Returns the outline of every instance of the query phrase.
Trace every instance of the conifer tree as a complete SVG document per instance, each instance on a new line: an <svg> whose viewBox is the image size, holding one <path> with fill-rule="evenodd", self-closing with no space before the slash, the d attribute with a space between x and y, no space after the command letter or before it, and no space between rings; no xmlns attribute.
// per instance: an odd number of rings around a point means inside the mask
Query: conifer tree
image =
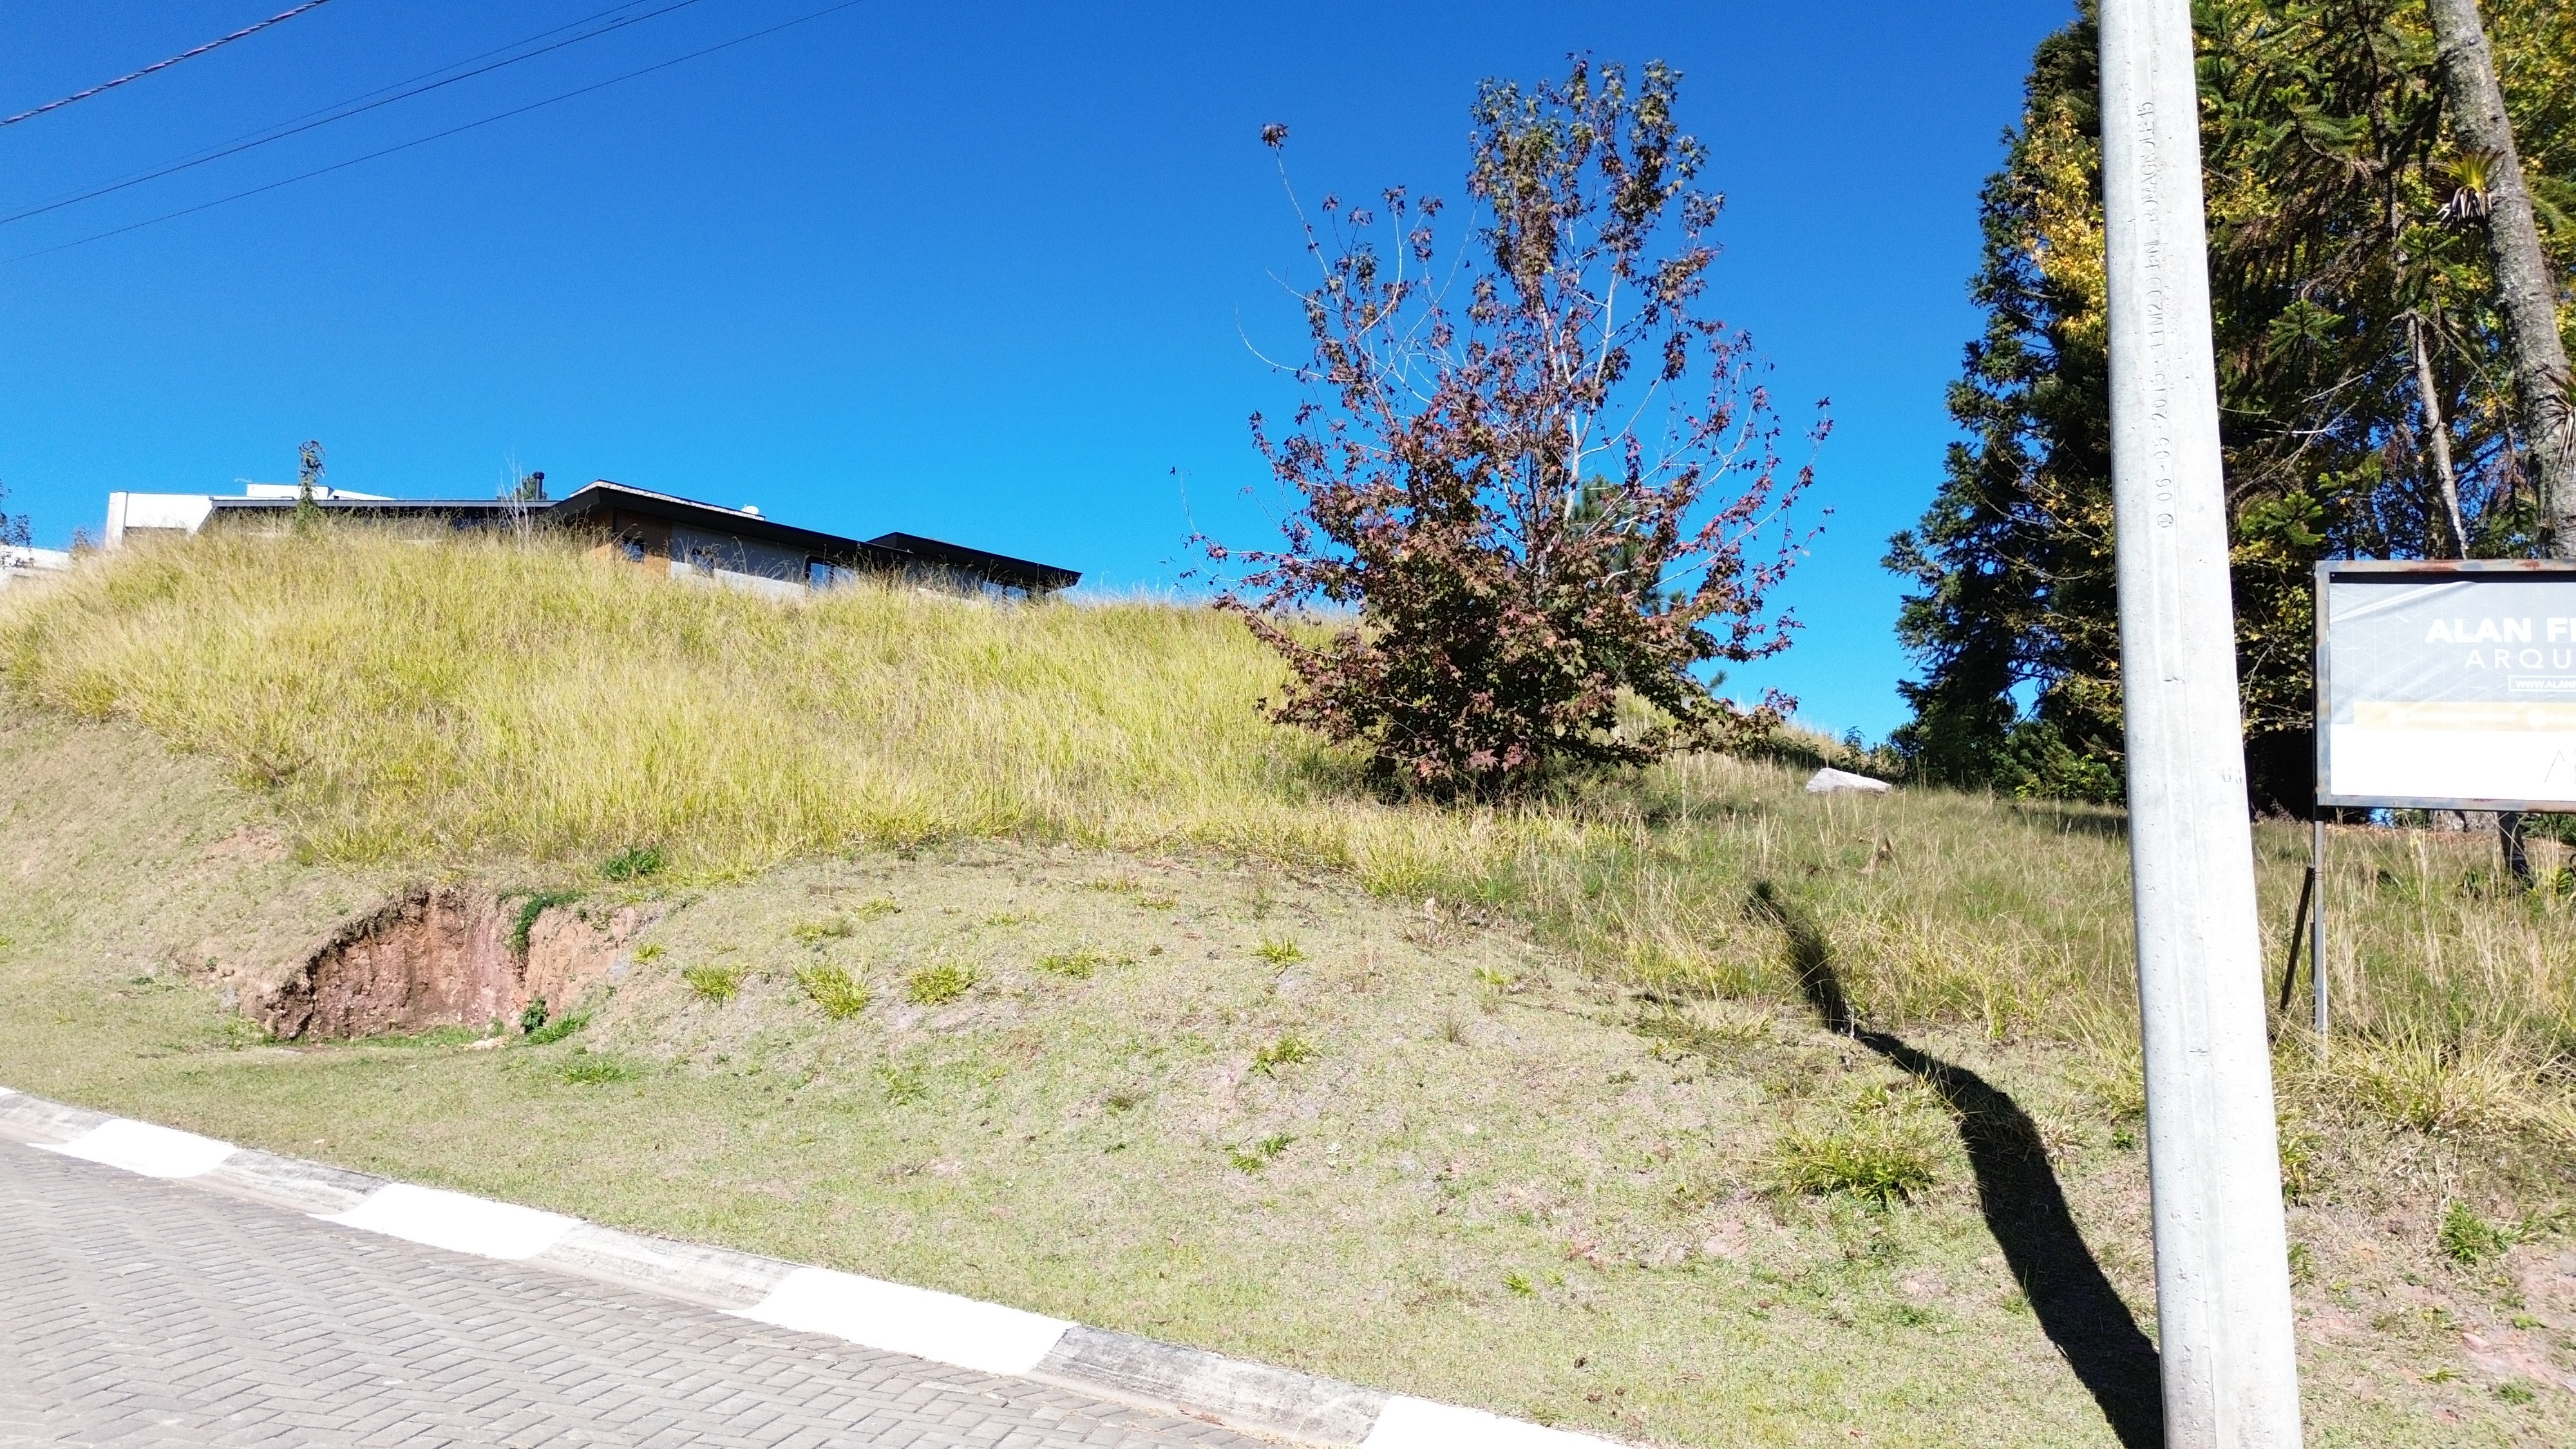
<svg viewBox="0 0 2576 1449"><path fill-rule="evenodd" d="M2523 556L2540 548L2544 516L2514 404L2513 372L2484 233L2454 205L2460 154L2446 135L2438 52L2417 0L2207 0L2198 7L2213 293L2250 778L2257 800L2299 811L2311 798L2313 564L2319 557ZM1971 290L1988 321L1950 398L1964 438L1923 521L1893 541L1888 563L1913 583L1898 629L1923 666L1898 743L1924 774L2034 794L2114 799L2121 788L2121 723L2109 491L2094 31L2089 2L2075 23L2040 46L2005 164L1984 191L1985 259ZM2508 102L2528 123L2525 167L2540 216L2564 218L2574 166L2566 89L2576 23L2541 0L2510 0L2495 11ZM2561 276L2576 230L2550 233Z"/></svg>

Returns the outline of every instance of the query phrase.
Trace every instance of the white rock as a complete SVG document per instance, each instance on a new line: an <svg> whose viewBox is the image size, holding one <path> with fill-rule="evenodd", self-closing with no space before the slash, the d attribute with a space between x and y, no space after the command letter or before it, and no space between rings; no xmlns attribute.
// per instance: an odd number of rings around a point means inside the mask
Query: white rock
<svg viewBox="0 0 2576 1449"><path fill-rule="evenodd" d="M1806 793L1819 794L1844 793L1851 792L1881 794L1891 791L1893 787L1890 783L1832 768L1824 768L1817 771L1805 784Z"/></svg>

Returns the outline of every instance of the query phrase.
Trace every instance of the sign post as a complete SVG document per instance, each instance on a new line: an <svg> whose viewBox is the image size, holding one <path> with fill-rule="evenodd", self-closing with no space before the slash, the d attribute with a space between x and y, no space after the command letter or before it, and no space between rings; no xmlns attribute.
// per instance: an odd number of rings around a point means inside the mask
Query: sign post
<svg viewBox="0 0 2576 1449"><path fill-rule="evenodd" d="M2321 1054L2330 1033L2323 883L2326 812L2337 807L2576 812L2576 560L2320 562L2316 574L2317 814L2313 851L2320 876L2314 947L2315 1029Z"/></svg>
<svg viewBox="0 0 2576 1449"><path fill-rule="evenodd" d="M2327 562L2317 565L2318 800L2321 807L2512 811L2576 811L2576 560Z"/></svg>
<svg viewBox="0 0 2576 1449"><path fill-rule="evenodd" d="M2302 1440L2243 746L2211 330L2190 0L2103 0L2100 22L2102 144L2110 339L2113 480L2132 859L2155 1243L2163 1408L2169 1449L2290 1449Z"/></svg>

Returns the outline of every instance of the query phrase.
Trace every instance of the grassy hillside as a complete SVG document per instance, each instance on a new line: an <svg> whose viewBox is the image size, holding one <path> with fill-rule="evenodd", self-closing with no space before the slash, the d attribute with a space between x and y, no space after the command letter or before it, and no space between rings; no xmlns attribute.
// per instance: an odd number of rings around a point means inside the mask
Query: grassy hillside
<svg viewBox="0 0 2576 1449"><path fill-rule="evenodd" d="M2135 1360L2103 1345L2150 1331L2125 850L2115 813L1925 790L1866 800L1806 797L1785 765L1704 757L1516 810L1444 810L1372 799L1351 760L1260 719L1276 671L1228 619L1156 602L1000 608L907 591L856 590L793 606L651 580L540 541L412 542L359 534L307 541L211 538L89 562L62 582L0 597L1 833L24 852L0 909L0 1081L616 1220L811 1256L1367 1379L1673 1442L1847 1442L2095 1442ZM2576 1398L2516 1396L2576 1372L2576 1260L2558 1268L2576 1189L2576 952L2565 898L2498 892L2488 841L2348 830L2332 885L2343 1030L2326 1060L2285 1024L2278 1059L2317 1443L2551 1443ZM459 1042L260 1051L166 970L204 936L286 943L403 880L459 873L523 888L650 895L674 910L634 980L572 1044L484 1053ZM2257 830L2268 931L2280 940L2305 852L2303 827ZM1016 1184L1089 1184L1139 1101L1116 1192L1071 1217L1037 1211ZM1807 1002L1828 987L1906 1048L1877 1053L1821 1030ZM948 963L976 981L954 1021L909 1003L911 972ZM868 1004L834 1018L797 972L838 960ZM603 881L598 861L649 843L675 863L646 887ZM575 1051L627 1064L586 1087L563 1077ZM1330 1068L1256 1059L1301 1032ZM726 1002L692 991L687 968L738 973ZM1171 1281L1165 1247L1224 1266ZM1566 1369L1604 1353L1622 1366L1614 1385ZM953 1108L909 1117L913 1081ZM1371 1289L1335 1298L1332 1263ZM842 912L882 891L900 913ZM145 737L191 758L150 766ZM1078 978L1043 962L1097 952Z"/></svg>
<svg viewBox="0 0 2576 1449"><path fill-rule="evenodd" d="M1131 850L1210 849L1345 873L1379 896L1473 902L1529 918L1608 977L1685 992L1783 995L1775 921L1745 908L1757 881L1787 892L1831 940L1860 1014L1888 1026L1935 1021L2088 1044L2115 1075L2134 1029L2125 853L2116 813L1933 791L1783 809L1747 790L1742 765L1696 759L1538 807L1469 811L1385 804L1364 791L1354 761L1260 717L1280 673L1235 623L1210 611L1151 601L1006 609L913 590L853 589L793 607L604 566L559 543L493 539L430 544L355 531L307 541L216 537L91 563L61 585L0 600L0 673L20 700L139 724L267 794L315 857L416 871L504 861L572 868L633 844L658 844L693 878L734 877L784 860L863 847L999 837ZM2566 1063L2576 1055L2576 939L2564 895L2519 900L2494 889L2491 850L2478 838L2349 831L2332 886L2349 1089L2404 1121L2552 1134L2576 1144ZM2259 838L2273 940L2285 937L2304 832L2270 827Z"/></svg>

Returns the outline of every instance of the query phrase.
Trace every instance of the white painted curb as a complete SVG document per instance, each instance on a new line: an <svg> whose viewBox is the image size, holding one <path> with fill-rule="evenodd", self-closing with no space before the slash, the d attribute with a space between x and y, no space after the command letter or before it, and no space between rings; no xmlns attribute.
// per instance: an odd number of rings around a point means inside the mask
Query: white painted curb
<svg viewBox="0 0 2576 1449"><path fill-rule="evenodd" d="M1400 1395L1389 1397L1360 1449L1573 1449L1577 1446L1591 1446L1595 1449L1622 1449L1612 1441L1510 1419L1475 1410Z"/></svg>
<svg viewBox="0 0 2576 1449"><path fill-rule="evenodd" d="M67 1142L59 1144L38 1144L42 1149L131 1171L147 1177L182 1179L207 1174L233 1155L237 1149L231 1144L168 1128L122 1119L112 1119Z"/></svg>
<svg viewBox="0 0 2576 1449"><path fill-rule="evenodd" d="M47 1101L0 1086L0 1138L151 1177L192 1183L286 1207L338 1225L497 1261L526 1262L711 1306L744 1319L985 1373L1026 1378L1299 1443L1358 1449L1624 1449L1613 1441L1188 1349L951 1294L726 1250L649 1238L522 1206L378 1178Z"/></svg>
<svg viewBox="0 0 2576 1449"><path fill-rule="evenodd" d="M389 1182L349 1211L317 1215L321 1220L375 1232L434 1247L506 1261L522 1261L539 1256L569 1233L579 1222L574 1218L443 1190Z"/></svg>
<svg viewBox="0 0 2576 1449"><path fill-rule="evenodd" d="M799 1267L751 1309L737 1310L738 1316L784 1328L827 1334L869 1347L1003 1375L1026 1376L1037 1367L1074 1323L944 1293L813 1267Z"/></svg>

